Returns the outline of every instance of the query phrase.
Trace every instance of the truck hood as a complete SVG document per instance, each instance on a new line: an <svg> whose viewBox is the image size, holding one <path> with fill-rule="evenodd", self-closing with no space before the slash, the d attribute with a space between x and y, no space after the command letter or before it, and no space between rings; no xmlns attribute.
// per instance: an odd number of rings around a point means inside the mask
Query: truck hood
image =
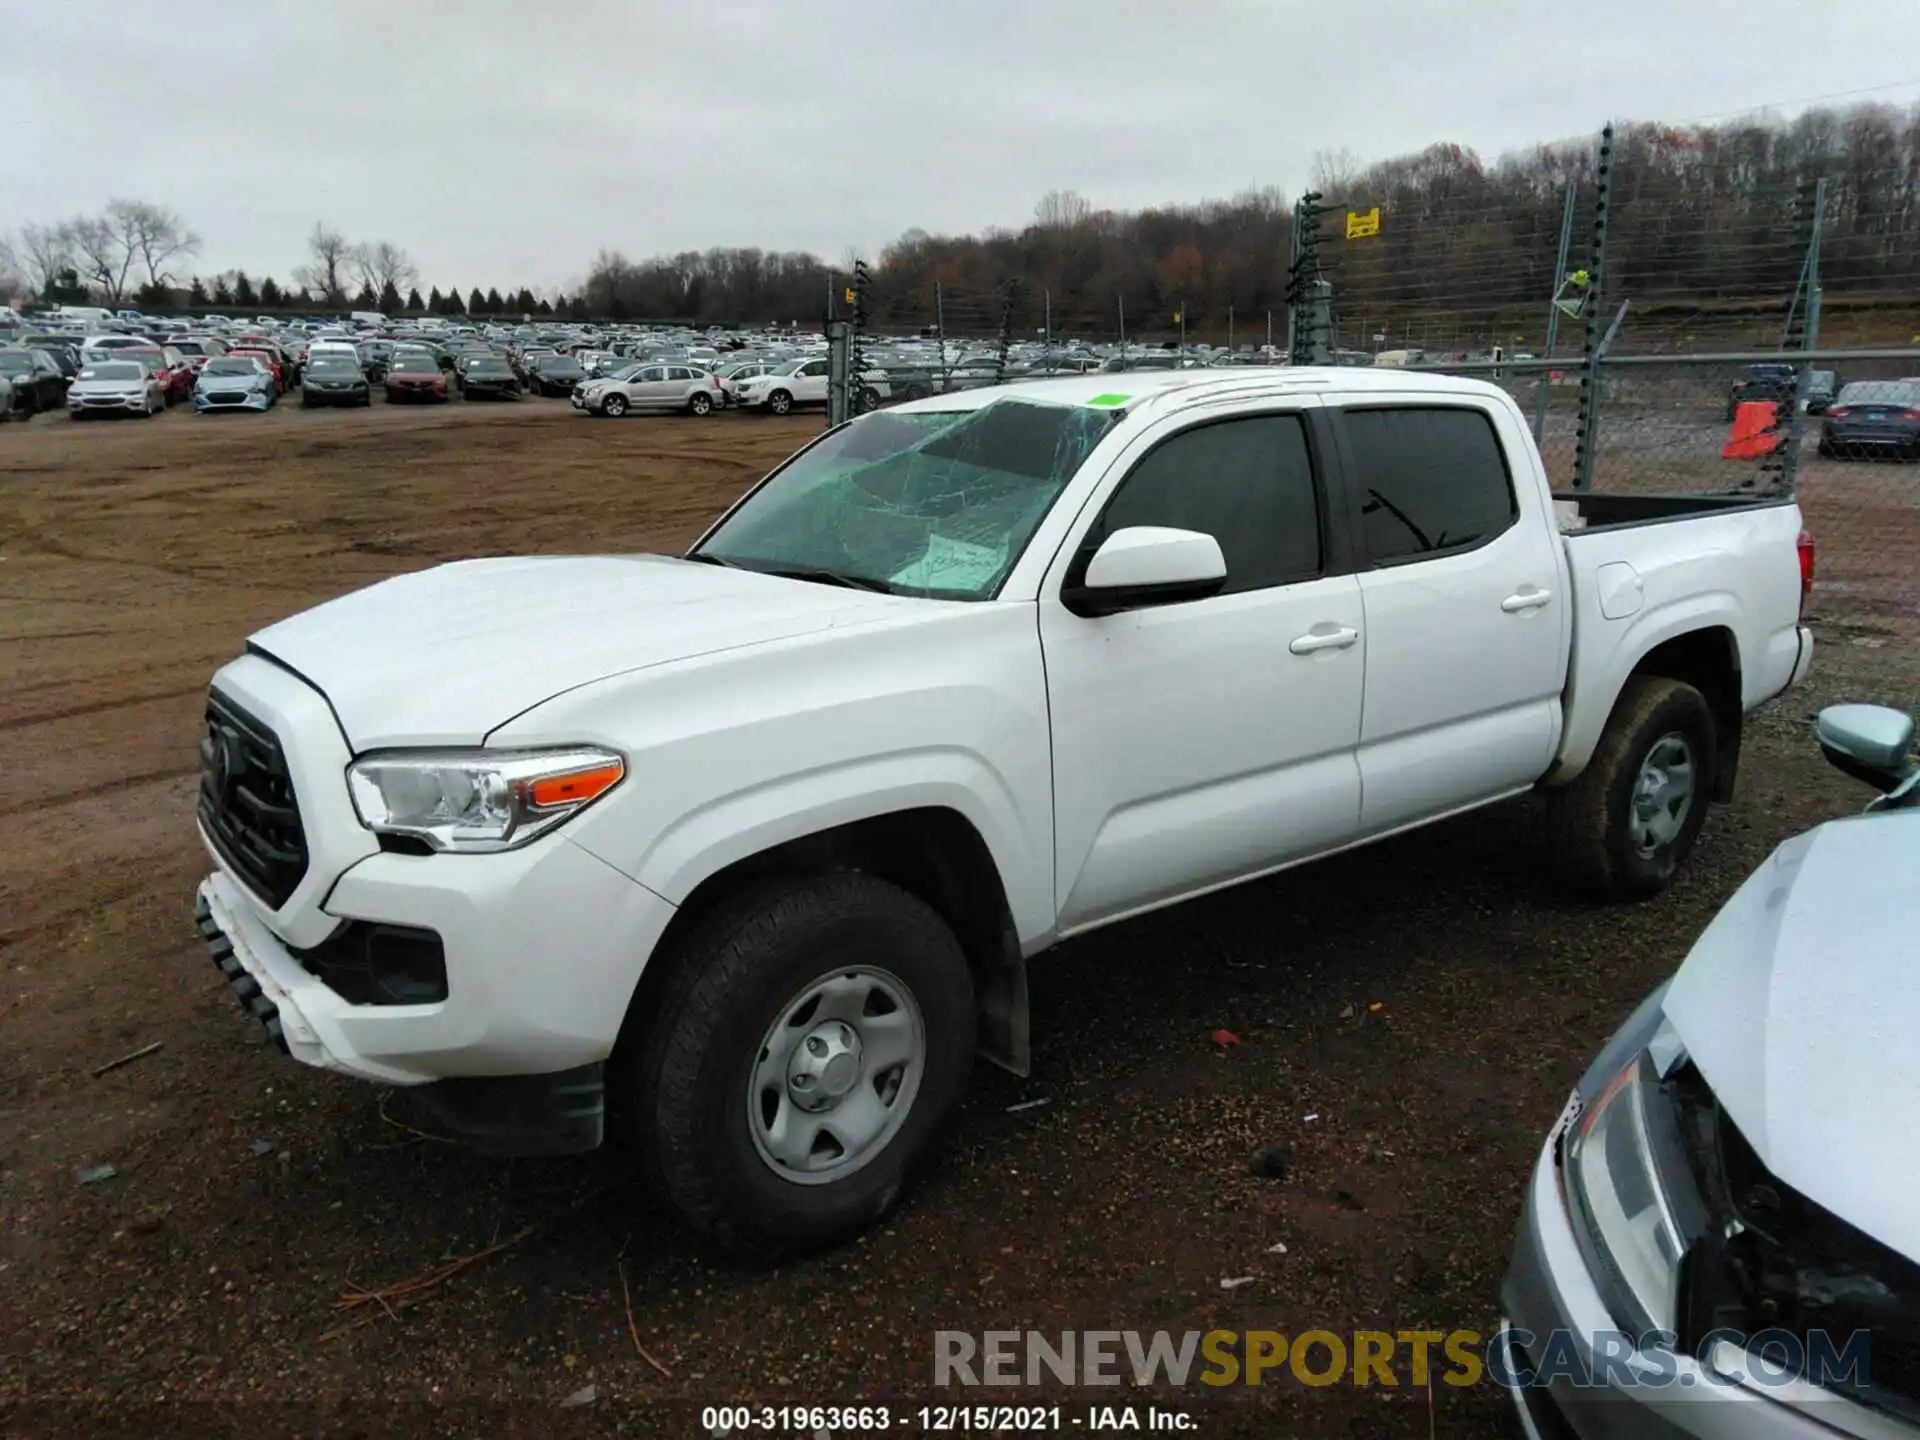
<svg viewBox="0 0 1920 1440"><path fill-rule="evenodd" d="M1830 1212L1910 1258L1920 1259L1920 1209L1912 1199L1913 1177L1920 1172L1920 898L1920 812L1908 809L1831 822L1783 844L1722 909L1679 970L1665 996L1664 1012L1727 1113L1773 1174Z"/></svg>
<svg viewBox="0 0 1920 1440"><path fill-rule="evenodd" d="M355 751L393 746L474 744L514 716L565 691L634 670L901 615L918 606L914 600L760 575L660 555L475 559L402 575L334 600L257 632L248 645L296 672L326 695Z"/></svg>

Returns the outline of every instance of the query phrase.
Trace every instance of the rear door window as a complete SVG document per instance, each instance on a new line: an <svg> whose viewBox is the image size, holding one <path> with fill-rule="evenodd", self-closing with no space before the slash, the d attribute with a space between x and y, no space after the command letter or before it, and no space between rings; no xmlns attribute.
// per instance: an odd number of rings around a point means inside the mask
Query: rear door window
<svg viewBox="0 0 1920 1440"><path fill-rule="evenodd" d="M1361 535L1367 557L1375 566L1436 557L1475 547L1509 528L1517 520L1518 509L1509 469L1490 415L1468 406L1411 406L1345 411L1344 422L1352 458L1353 482L1361 497Z"/></svg>

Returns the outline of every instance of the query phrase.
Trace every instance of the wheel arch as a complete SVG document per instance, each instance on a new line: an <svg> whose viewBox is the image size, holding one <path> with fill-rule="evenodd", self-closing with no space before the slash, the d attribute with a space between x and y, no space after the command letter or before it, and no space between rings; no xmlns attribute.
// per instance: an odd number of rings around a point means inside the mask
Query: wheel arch
<svg viewBox="0 0 1920 1440"><path fill-rule="evenodd" d="M1720 803L1732 799L1742 741L1744 715L1742 650L1731 616L1715 608L1653 615L1624 640L1607 667L1607 679L1600 685L1576 681L1567 709L1570 722L1556 765L1543 782L1551 789L1570 783L1584 770L1619 705L1629 680L1645 674L1685 682L1703 693L1714 716L1718 757L1710 795Z"/></svg>
<svg viewBox="0 0 1920 1440"><path fill-rule="evenodd" d="M1025 961L1004 883L988 842L971 819L951 806L932 804L894 810L813 830L726 863L700 879L679 905L654 951L669 956L681 935L749 887L768 878L855 871L888 881L924 901L952 928L968 960L976 994L979 1054L1002 1068L1023 1076L1029 1072L1030 1054ZM616 1054L635 1043L670 977L671 965L650 963L643 969L616 1042Z"/></svg>

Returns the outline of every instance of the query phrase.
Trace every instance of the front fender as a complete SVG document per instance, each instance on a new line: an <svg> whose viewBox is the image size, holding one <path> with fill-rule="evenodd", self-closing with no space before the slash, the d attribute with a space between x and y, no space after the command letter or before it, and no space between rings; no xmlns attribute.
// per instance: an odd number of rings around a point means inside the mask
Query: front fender
<svg viewBox="0 0 1920 1440"><path fill-rule="evenodd" d="M631 865L633 878L677 906L684 903L703 881L730 866L782 844L843 825L919 808L945 808L963 816L981 836L1000 876L1016 929L1023 942L1044 938L1054 928L1050 854L1037 853L1011 788L980 756L957 748L908 750L819 769L719 795L660 830L638 857L602 855L610 864Z"/></svg>

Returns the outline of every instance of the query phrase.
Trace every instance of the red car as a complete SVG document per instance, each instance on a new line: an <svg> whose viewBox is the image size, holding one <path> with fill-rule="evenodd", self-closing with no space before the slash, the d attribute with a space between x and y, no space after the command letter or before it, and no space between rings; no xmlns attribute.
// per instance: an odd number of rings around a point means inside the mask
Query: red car
<svg viewBox="0 0 1920 1440"><path fill-rule="evenodd" d="M180 351L155 345L117 348L112 355L113 360L131 360L141 363L161 380L167 406L190 397L194 378L192 369Z"/></svg>
<svg viewBox="0 0 1920 1440"><path fill-rule="evenodd" d="M256 358L266 365L272 376L276 393L283 393L287 387L285 364L278 350L253 346L237 345L227 353L236 356Z"/></svg>
<svg viewBox="0 0 1920 1440"><path fill-rule="evenodd" d="M387 369L384 379L385 396L388 403L403 401L443 402L448 399L447 382L444 373L434 360L411 355L396 358Z"/></svg>

